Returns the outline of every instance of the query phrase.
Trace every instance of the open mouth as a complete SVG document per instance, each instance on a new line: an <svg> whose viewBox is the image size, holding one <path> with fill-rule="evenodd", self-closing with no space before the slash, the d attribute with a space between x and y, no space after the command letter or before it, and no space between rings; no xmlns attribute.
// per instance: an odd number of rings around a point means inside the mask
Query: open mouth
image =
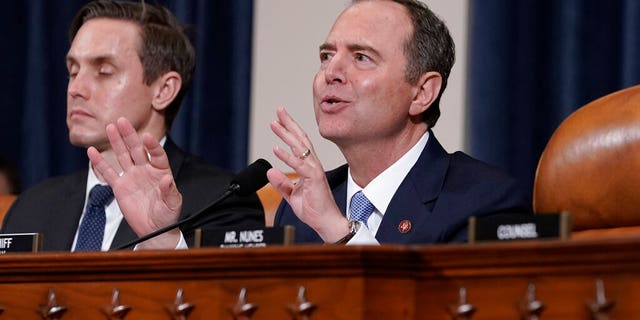
<svg viewBox="0 0 640 320"><path fill-rule="evenodd" d="M348 102L338 97L332 96L328 96L324 98L322 102L328 104L332 105L345 102Z"/></svg>

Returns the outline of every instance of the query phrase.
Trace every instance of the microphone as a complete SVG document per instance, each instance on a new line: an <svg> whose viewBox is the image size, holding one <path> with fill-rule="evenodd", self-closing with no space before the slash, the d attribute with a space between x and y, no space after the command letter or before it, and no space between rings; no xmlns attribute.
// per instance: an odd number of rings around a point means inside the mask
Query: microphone
<svg viewBox="0 0 640 320"><path fill-rule="evenodd" d="M230 196L235 193L239 196L247 196L263 187L269 181L265 173L272 167L269 162L263 159L258 159L239 173L231 180L229 185L224 193L206 206L198 211L194 214L175 223L133 240L117 248L117 250L122 250L155 237L161 234L182 226L199 218L211 208L217 205Z"/></svg>
<svg viewBox="0 0 640 320"><path fill-rule="evenodd" d="M257 191L268 183L268 179L266 173L272 167L270 163L263 159L258 159L238 174L231 180L229 188L233 190L238 196L247 196Z"/></svg>

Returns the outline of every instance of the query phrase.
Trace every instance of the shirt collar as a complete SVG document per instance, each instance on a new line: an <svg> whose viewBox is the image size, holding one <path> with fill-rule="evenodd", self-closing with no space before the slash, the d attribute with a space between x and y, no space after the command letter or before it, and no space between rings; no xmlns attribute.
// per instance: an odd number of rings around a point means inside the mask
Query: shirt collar
<svg viewBox="0 0 640 320"><path fill-rule="evenodd" d="M427 130L413 147L398 160L372 180L368 185L363 188L357 185L354 181L351 175L351 169L348 170L347 189L347 211L349 207L351 198L356 192L362 190L365 195L374 206L377 211L384 214L391 200L402 182L408 174L411 169L416 163L428 141L429 133Z"/></svg>

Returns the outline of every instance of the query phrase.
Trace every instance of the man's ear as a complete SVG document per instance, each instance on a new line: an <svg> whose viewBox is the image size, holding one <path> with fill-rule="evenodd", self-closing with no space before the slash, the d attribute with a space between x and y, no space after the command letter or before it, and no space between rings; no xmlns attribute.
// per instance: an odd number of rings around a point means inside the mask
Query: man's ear
<svg viewBox="0 0 640 320"><path fill-rule="evenodd" d="M416 85L416 89L410 109L410 115L415 116L419 115L426 111L437 98L442 84L442 76L437 72L431 71L422 75Z"/></svg>
<svg viewBox="0 0 640 320"><path fill-rule="evenodd" d="M173 71L169 71L158 78L152 85L154 88L154 94L152 102L154 109L159 110L163 110L175 99L178 94L180 90L182 85L182 81L181 77L178 72Z"/></svg>

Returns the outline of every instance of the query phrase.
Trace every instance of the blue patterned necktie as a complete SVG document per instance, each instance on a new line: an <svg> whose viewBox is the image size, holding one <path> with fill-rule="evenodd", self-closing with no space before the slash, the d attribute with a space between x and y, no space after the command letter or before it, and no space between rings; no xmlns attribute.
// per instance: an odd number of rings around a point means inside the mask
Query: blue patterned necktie
<svg viewBox="0 0 640 320"><path fill-rule="evenodd" d="M113 200L113 190L107 185L96 185L91 190L89 196L89 202L84 216L79 227L78 236L76 243L75 251L101 251L106 220L105 207Z"/></svg>
<svg viewBox="0 0 640 320"><path fill-rule="evenodd" d="M374 206L369 200L363 193L362 191L359 191L352 196L349 208L350 212L350 219L363 222L368 228L367 220L374 210Z"/></svg>

